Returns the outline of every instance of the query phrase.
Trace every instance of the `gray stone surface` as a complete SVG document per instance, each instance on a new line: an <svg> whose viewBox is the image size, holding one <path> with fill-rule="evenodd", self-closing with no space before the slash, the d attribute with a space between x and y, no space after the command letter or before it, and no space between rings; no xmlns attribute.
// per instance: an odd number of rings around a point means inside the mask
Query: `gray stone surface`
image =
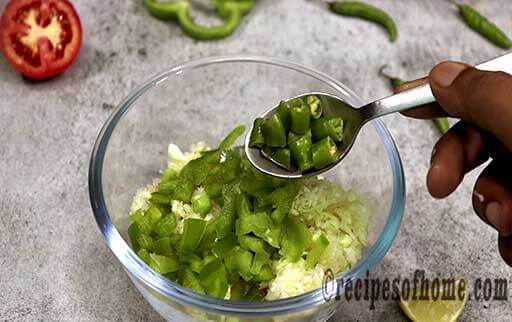
<svg viewBox="0 0 512 322"><path fill-rule="evenodd" d="M34 83L24 80L0 57L0 320L61 320L65 321L140 320L160 320L159 316L139 295L106 245L93 218L88 201L87 176L89 157L97 133L115 105L144 79L167 67L198 58L213 55L242 53L282 57L314 67L344 82L367 100L389 94L388 82L376 75L380 65L389 64L391 71L404 78L423 76L435 62L451 59L474 63L504 53L465 27L448 1L392 0L370 1L385 9L396 18L400 34L398 42L391 45L381 29L369 23L334 16L315 3L299 0L261 1L233 37L217 42L198 42L184 36L176 26L150 17L140 1L76 0L75 5L81 16L85 34L83 47L77 62L63 75L46 82ZM470 175L460 189L446 200L438 201L429 196L424 185L430 151L438 136L430 123L393 115L385 119L399 147L407 180L407 206L401 230L393 246L374 274L378 276L411 276L415 269L425 269L429 276L465 275L471 281L478 277L510 277L511 269L502 262L496 247L497 234L473 215L470 201L475 175ZM369 312L366 302L343 304L336 320L357 320L394 321L406 319L395 302L380 302ZM461 320L511 321L512 303L469 301ZM490 1L469 1L504 28L510 36L512 28L510 0Z"/></svg>

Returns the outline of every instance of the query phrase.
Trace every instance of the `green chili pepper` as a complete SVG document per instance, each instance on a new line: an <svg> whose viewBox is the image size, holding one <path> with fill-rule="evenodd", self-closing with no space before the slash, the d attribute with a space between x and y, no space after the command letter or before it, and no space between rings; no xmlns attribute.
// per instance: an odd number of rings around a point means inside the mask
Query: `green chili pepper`
<svg viewBox="0 0 512 322"><path fill-rule="evenodd" d="M336 142L342 141L343 137L343 133L344 127L343 120L339 117L325 117L313 121L311 127L312 134L313 140L318 141L327 137L329 137Z"/></svg>
<svg viewBox="0 0 512 322"><path fill-rule="evenodd" d="M278 115L279 114L284 126L286 131L289 131L291 126L291 121L290 110L291 108L289 103L285 101L281 101L277 110Z"/></svg>
<svg viewBox="0 0 512 322"><path fill-rule="evenodd" d="M310 110L308 106L304 104L300 106L293 106L290 111L291 121L291 131L298 134L305 134L310 128Z"/></svg>
<svg viewBox="0 0 512 322"><path fill-rule="evenodd" d="M301 220L294 216L287 216L283 222L283 232L281 242L281 251L284 256L291 262L295 262L300 259L304 251L309 245L311 242L311 234L305 224Z"/></svg>
<svg viewBox="0 0 512 322"><path fill-rule="evenodd" d="M241 135L245 132L246 128L245 125L240 125L230 132L223 140L219 145L218 149L227 149L231 147Z"/></svg>
<svg viewBox="0 0 512 322"><path fill-rule="evenodd" d="M291 156L290 149L286 148L273 148L265 146L261 151L264 156L272 161L276 164L288 170L292 169L291 168Z"/></svg>
<svg viewBox="0 0 512 322"><path fill-rule="evenodd" d="M329 242L327 238L324 234L321 234L313 243L311 249L307 255L305 265L307 269L311 269L312 268L317 264L319 259L322 255L329 244Z"/></svg>
<svg viewBox="0 0 512 322"><path fill-rule="evenodd" d="M327 137L313 144L312 149L312 156L314 167L317 169L322 169L327 166L337 161L338 157L338 150L334 141L329 137Z"/></svg>
<svg viewBox="0 0 512 322"><path fill-rule="evenodd" d="M312 158L312 142L310 136L304 135L295 141L289 144L293 160L298 167L300 172L304 172L310 169L314 166Z"/></svg>
<svg viewBox="0 0 512 322"><path fill-rule="evenodd" d="M212 207L211 199L210 198L207 192L203 189L200 188L194 192L192 196L191 200L193 211L199 214L204 217L205 215L209 213Z"/></svg>
<svg viewBox="0 0 512 322"><path fill-rule="evenodd" d="M183 271L183 278L182 285L198 293L202 294L206 294L205 291L201 285L196 275L191 269L185 268Z"/></svg>
<svg viewBox="0 0 512 322"><path fill-rule="evenodd" d="M253 254L249 251L239 247L234 249L225 255L224 260L227 269L232 273L238 273L244 280L248 281L252 278L251 267L253 259Z"/></svg>
<svg viewBox="0 0 512 322"><path fill-rule="evenodd" d="M303 136L307 136L311 139L312 138L312 134L311 129L309 131L304 134L298 134L291 132L288 133L288 143L289 145L296 141Z"/></svg>
<svg viewBox="0 0 512 322"><path fill-rule="evenodd" d="M306 104L309 106L311 118L313 119L317 119L321 117L323 112L323 109L320 100L317 96L313 95L311 95L306 97Z"/></svg>
<svg viewBox="0 0 512 322"><path fill-rule="evenodd" d="M190 4L186 1L169 2L165 3L154 0L144 0L144 3L149 12L156 17L162 19L170 19L177 20L184 32L193 38L197 39L206 40L218 39L226 37L233 33L240 23L242 16L250 11L254 5L254 0L216 0L214 3L218 13L225 22L220 26L215 26L209 27L196 24L190 17Z"/></svg>
<svg viewBox="0 0 512 322"><path fill-rule="evenodd" d="M459 5L459 11L463 19L468 26L494 44L504 49L508 49L512 48L512 42L503 31L499 29L496 25L483 16L477 11L469 5Z"/></svg>
<svg viewBox="0 0 512 322"><path fill-rule="evenodd" d="M390 77L390 82L393 89L395 89L399 87L405 83L405 81L401 80L402 79Z"/></svg>
<svg viewBox="0 0 512 322"><path fill-rule="evenodd" d="M207 263L201 271L198 277L199 281L201 285L204 289L206 293L211 296L222 298L224 297L229 287L227 279L226 269L220 258L216 258Z"/></svg>
<svg viewBox="0 0 512 322"><path fill-rule="evenodd" d="M443 117L439 118L436 118L432 120L441 134L444 134L449 131L450 125L447 118Z"/></svg>
<svg viewBox="0 0 512 322"><path fill-rule="evenodd" d="M180 251L186 253L191 253L195 251L201 240L204 234L206 226L206 221L199 219L193 218L189 218L184 221L183 234L180 243Z"/></svg>
<svg viewBox="0 0 512 322"><path fill-rule="evenodd" d="M171 249L170 238L168 237L164 237L155 241L153 245L153 249L156 254L163 255L171 255L173 252L172 247Z"/></svg>
<svg viewBox="0 0 512 322"><path fill-rule="evenodd" d="M154 228L155 234L161 237L170 236L174 231L176 227L176 219L175 215L171 213L163 217L159 222L155 224Z"/></svg>
<svg viewBox="0 0 512 322"><path fill-rule="evenodd" d="M262 118L256 118L253 124L253 128L250 137L249 143L249 147L254 148L262 148L265 144L265 137L263 131L263 125L264 119Z"/></svg>
<svg viewBox="0 0 512 322"><path fill-rule="evenodd" d="M267 146L274 147L285 147L287 143L287 137L285 128L281 119L278 113L274 113L270 118L265 120L263 124L263 129L265 136L265 141Z"/></svg>
<svg viewBox="0 0 512 322"><path fill-rule="evenodd" d="M292 106L293 107L299 107L305 104L305 103L302 98L298 97L299 98L296 98L288 102L291 109Z"/></svg>
<svg viewBox="0 0 512 322"><path fill-rule="evenodd" d="M180 263L176 256L166 256L150 253L150 261L149 265L156 271L161 274L165 274L173 272L178 271L181 267Z"/></svg>
<svg viewBox="0 0 512 322"><path fill-rule="evenodd" d="M378 24L384 27L387 31L389 35L391 42L394 42L397 38L397 30L396 25L392 18L388 14L382 10L378 8L362 2L354 1L342 1L340 2L332 2L330 5L330 10L336 13L344 16L348 16L361 18Z"/></svg>

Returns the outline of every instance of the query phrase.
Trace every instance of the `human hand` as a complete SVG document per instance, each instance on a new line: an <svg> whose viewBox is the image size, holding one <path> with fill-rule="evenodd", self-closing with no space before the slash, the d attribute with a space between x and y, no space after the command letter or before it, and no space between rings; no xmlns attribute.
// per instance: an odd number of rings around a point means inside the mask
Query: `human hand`
<svg viewBox="0 0 512 322"><path fill-rule="evenodd" d="M437 198L444 198L451 194L463 180L464 175L485 162L490 158L491 161L479 176L475 185L472 202L474 210L483 221L492 226L499 232L498 242L500 253L507 264L512 266L512 76L502 72L493 72L481 71L462 63L452 62L443 62L432 69L429 77L406 83L399 87L397 92L429 82L437 102L404 112L404 115L416 118L430 118L448 116L459 118L461 120L441 137L433 148L430 168L427 175L427 184L430 194Z"/></svg>

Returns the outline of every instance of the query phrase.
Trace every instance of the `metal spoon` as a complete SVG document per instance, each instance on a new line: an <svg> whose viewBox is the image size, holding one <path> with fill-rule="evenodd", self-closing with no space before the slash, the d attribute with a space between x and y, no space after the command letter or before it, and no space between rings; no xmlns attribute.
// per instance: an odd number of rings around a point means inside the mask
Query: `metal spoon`
<svg viewBox="0 0 512 322"><path fill-rule="evenodd" d="M277 165L263 156L259 149L249 147L249 140L252 127L246 136L245 141L245 148L246 154L249 160L256 168L265 173L274 176L282 178L298 178L308 176L318 175L330 169L340 162L348 153L353 145L358 133L364 124L371 120L388 114L402 111L423 105L435 102L435 98L428 83L388 97L383 98L363 106L359 107L354 107L349 105L341 99L333 95L319 92L315 92L299 95L293 98L303 97L310 95L314 95L318 96L323 107L323 113L327 116L338 116L342 118L344 122L343 142L338 143L338 149L340 153L339 159L334 163L320 170L311 170L305 173L301 173L296 168L289 171ZM482 70L493 71L501 71L512 74L512 52L476 66L475 67ZM264 112L260 117L267 118L277 111L278 105Z"/></svg>

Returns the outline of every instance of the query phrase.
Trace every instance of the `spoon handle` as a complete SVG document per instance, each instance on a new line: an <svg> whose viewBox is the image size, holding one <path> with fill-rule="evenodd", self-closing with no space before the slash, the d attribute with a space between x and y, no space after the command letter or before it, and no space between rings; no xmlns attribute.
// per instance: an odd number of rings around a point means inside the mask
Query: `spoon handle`
<svg viewBox="0 0 512 322"><path fill-rule="evenodd" d="M385 115L396 112L399 112L426 104L432 103L436 100L428 83L387 97L361 107L361 112L365 120L366 121ZM478 65L474 67L481 70L494 71L502 71L512 75L512 53L509 53Z"/></svg>

